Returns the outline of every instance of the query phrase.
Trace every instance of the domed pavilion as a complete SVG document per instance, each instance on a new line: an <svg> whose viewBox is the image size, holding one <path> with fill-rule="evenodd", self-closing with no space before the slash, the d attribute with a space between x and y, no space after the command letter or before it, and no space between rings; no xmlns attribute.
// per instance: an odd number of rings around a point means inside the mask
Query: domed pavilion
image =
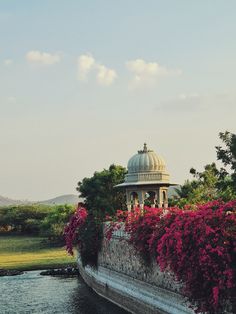
<svg viewBox="0 0 236 314"><path fill-rule="evenodd" d="M138 151L128 162L128 172L125 178L125 182L116 186L125 188L126 192L126 201L128 210L131 210L132 207L139 206L143 208L144 204L147 203L154 207L161 207L168 208L168 189L170 185L177 185L175 184L171 184L169 180L170 176L166 169L166 165L164 159L158 155L152 150L148 150L145 142L143 149Z"/></svg>

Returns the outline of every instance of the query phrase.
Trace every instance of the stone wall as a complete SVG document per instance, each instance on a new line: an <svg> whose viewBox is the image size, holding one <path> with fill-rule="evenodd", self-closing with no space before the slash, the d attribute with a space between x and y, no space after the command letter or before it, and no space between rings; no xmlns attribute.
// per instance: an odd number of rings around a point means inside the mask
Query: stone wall
<svg viewBox="0 0 236 314"><path fill-rule="evenodd" d="M145 266L145 265L135 250L132 246L127 240L127 235L124 231L120 230L113 234L112 239L109 241L105 239L103 241L102 249L99 255L99 260L98 264L106 268L120 273L142 281L155 286L170 290L170 291L180 293L181 289L181 285L175 281L174 277L171 273L165 272L161 272L155 261L153 261L151 266Z"/></svg>
<svg viewBox="0 0 236 314"><path fill-rule="evenodd" d="M152 266L148 267L144 265L132 246L127 240L128 236L124 231L120 230L114 233L111 240L104 239L101 252L99 254L97 270L88 266L82 267L80 259L78 257L78 264L81 275L87 284L97 293L134 314L194 314L193 310L189 308L185 298L181 294L181 285L175 281L173 276L167 272L160 272L154 260Z"/></svg>

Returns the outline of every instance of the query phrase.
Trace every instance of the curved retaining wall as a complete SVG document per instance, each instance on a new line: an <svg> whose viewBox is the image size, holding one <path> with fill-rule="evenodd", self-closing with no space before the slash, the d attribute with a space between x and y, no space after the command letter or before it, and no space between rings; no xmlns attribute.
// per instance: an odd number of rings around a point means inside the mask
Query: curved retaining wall
<svg viewBox="0 0 236 314"><path fill-rule="evenodd" d="M141 261L133 248L126 240L127 236L124 232L120 231L115 233L110 241L103 240L102 250L99 254L98 265L98 269L94 269L88 266L82 267L80 260L78 260L78 264L81 276L90 287L96 292L107 299L134 314L156 314L160 313L179 314L194 314L193 310L189 308L185 299L180 293L181 289L181 285L174 280L173 276L169 273L160 271L155 263L150 267L146 267Z"/></svg>

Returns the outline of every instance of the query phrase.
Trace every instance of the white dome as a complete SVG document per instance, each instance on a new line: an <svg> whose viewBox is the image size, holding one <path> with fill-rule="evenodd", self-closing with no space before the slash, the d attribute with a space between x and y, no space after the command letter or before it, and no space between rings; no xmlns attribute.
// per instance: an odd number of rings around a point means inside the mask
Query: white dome
<svg viewBox="0 0 236 314"><path fill-rule="evenodd" d="M141 150L130 159L128 163L128 172L125 177L125 182L120 185L121 186L134 185L132 184L138 185L145 184L143 185L150 184L169 184L169 175L166 169L165 161L153 151L147 149L147 145L145 143L143 150Z"/></svg>
<svg viewBox="0 0 236 314"><path fill-rule="evenodd" d="M131 158L128 163L128 172L129 174L133 173L154 172L160 172L165 171L166 167L165 162L162 157L158 156L154 151L150 150L148 150L146 144L144 144L144 149L139 151L132 157Z"/></svg>

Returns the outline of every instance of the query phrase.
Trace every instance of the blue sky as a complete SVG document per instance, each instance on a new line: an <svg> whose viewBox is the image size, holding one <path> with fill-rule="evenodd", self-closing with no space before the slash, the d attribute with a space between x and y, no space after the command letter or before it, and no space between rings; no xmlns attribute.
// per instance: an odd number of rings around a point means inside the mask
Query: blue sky
<svg viewBox="0 0 236 314"><path fill-rule="evenodd" d="M236 40L235 1L202 0L142 1L78 1L0 1L0 140L1 144L0 165L0 195L33 200L43 199L66 193L74 193L77 181L114 163L126 165L128 160L145 142L166 160L168 169L174 182L183 183L189 176L189 168L193 166L200 170L207 163L215 161L216 157L214 146L219 144L218 133L227 129L235 134L236 98L235 86L236 60Z"/></svg>

